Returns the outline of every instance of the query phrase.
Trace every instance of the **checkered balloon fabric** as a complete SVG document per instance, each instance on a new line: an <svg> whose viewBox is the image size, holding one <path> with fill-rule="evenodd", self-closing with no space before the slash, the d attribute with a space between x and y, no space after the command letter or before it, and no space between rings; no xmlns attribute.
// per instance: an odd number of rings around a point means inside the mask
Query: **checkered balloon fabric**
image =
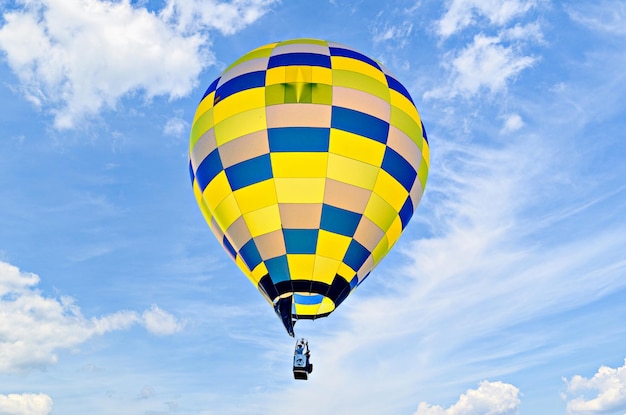
<svg viewBox="0 0 626 415"><path fill-rule="evenodd" d="M420 117L408 92L393 75L379 63L346 46L314 39L298 39L265 45L246 54L230 66L208 88L196 111L191 133L189 166L195 197L210 228L237 265L270 303L291 296L293 317L311 319L328 315L363 281L397 241L417 207L425 187L429 165L429 145Z"/></svg>

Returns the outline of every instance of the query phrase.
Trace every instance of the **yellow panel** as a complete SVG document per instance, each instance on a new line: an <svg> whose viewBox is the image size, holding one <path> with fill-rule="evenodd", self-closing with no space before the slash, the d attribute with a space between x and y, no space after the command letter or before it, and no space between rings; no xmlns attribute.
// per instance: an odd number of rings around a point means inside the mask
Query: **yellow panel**
<svg viewBox="0 0 626 415"><path fill-rule="evenodd" d="M332 128L330 132L329 152L351 158L357 160L379 167L381 166L385 151L386 145L371 139L356 134Z"/></svg>
<svg viewBox="0 0 626 415"><path fill-rule="evenodd" d="M266 86L271 85L286 83L286 67L282 66L280 67L271 68L266 71L266 77L265 84Z"/></svg>
<svg viewBox="0 0 626 415"><path fill-rule="evenodd" d="M394 208L396 212L399 212L404 204L408 196L408 192L395 178L385 171L381 170L380 174L379 174L373 191L377 194Z"/></svg>
<svg viewBox="0 0 626 415"><path fill-rule="evenodd" d="M274 178L278 199L278 203L317 203L321 204L323 202L324 194L325 178Z"/></svg>
<svg viewBox="0 0 626 415"><path fill-rule="evenodd" d="M192 125L190 136L190 144L189 148L190 152L192 151L200 137L210 129L214 126L213 117L213 109L212 107L200 115L196 121Z"/></svg>
<svg viewBox="0 0 626 415"><path fill-rule="evenodd" d="M332 70L329 68L320 67L315 65L312 69L312 83L319 83L328 85L332 85Z"/></svg>
<svg viewBox="0 0 626 415"><path fill-rule="evenodd" d="M213 91L202 99L196 110L193 121L194 124L200 116L201 116L207 111L213 107L213 106L215 91Z"/></svg>
<svg viewBox="0 0 626 415"><path fill-rule="evenodd" d="M339 267L338 272L338 274L342 277L349 283L352 278L356 275L356 271L354 270L346 264L342 262Z"/></svg>
<svg viewBox="0 0 626 415"><path fill-rule="evenodd" d="M372 190L375 184L378 173L381 169L375 166L340 155L330 153L329 157L327 174L329 178L345 183L360 187L365 189Z"/></svg>
<svg viewBox="0 0 626 415"><path fill-rule="evenodd" d="M258 108L239 113L224 120L214 126L216 141L218 146L237 138L258 131L266 129L266 121L265 108Z"/></svg>
<svg viewBox="0 0 626 415"><path fill-rule="evenodd" d="M296 66L284 66L268 69L266 72L266 86L278 84L302 82L332 85L332 71L330 68L326 68L314 66Z"/></svg>
<svg viewBox="0 0 626 415"><path fill-rule="evenodd" d="M341 261L317 255L315 257L314 269L313 273L314 277L313 280L325 283L329 285L331 284L337 273L339 267L341 263Z"/></svg>
<svg viewBox="0 0 626 415"><path fill-rule="evenodd" d="M208 224L210 225L212 216L212 214L209 208L203 198L202 193L199 187L195 177L192 185L194 196L200 209L203 216Z"/></svg>
<svg viewBox="0 0 626 415"><path fill-rule="evenodd" d="M375 79L367 75L355 72L343 70L337 70L333 69L333 86L345 87L367 92L381 98L386 101L389 101L389 88L386 82L382 83Z"/></svg>
<svg viewBox="0 0 626 415"><path fill-rule="evenodd" d="M318 314L318 310L321 306L318 304L308 305L310 304L300 304L296 303L295 306L295 313L298 315L305 316L303 315L309 316L313 316Z"/></svg>
<svg viewBox="0 0 626 415"><path fill-rule="evenodd" d="M328 158L328 153L322 152L279 152L270 154L273 174L274 177L291 178L324 178L326 174Z"/></svg>
<svg viewBox="0 0 626 415"><path fill-rule="evenodd" d="M390 89L390 96L391 104L397 107L415 120L419 125L420 121L420 117L415 107L412 102L407 99L404 95L394 90Z"/></svg>
<svg viewBox="0 0 626 415"><path fill-rule="evenodd" d="M315 255L311 254L287 254L287 258L290 274L292 280L311 280L313 277L313 272L315 259Z"/></svg>
<svg viewBox="0 0 626 415"><path fill-rule="evenodd" d="M291 83L312 83L312 75L311 66L295 65L287 66L285 69L286 82Z"/></svg>
<svg viewBox="0 0 626 415"><path fill-rule="evenodd" d="M376 264L385 257L385 256L389 251L390 248L387 236L385 235L381 240L377 246L372 253L372 255L374 259L374 263Z"/></svg>
<svg viewBox="0 0 626 415"><path fill-rule="evenodd" d="M388 230L394 220L398 218L398 213L392 206L379 196L377 194L373 193L364 212L364 215L384 231Z"/></svg>
<svg viewBox="0 0 626 415"><path fill-rule="evenodd" d="M215 105L213 114L214 124L216 124L236 114L252 109L263 107L265 106L265 87L259 87L246 90L244 90L229 96Z"/></svg>
<svg viewBox="0 0 626 415"><path fill-rule="evenodd" d="M334 259L339 261L343 259L350 243L353 238L346 236L330 232L320 229L317 242L316 250L316 254L320 255L324 257Z"/></svg>
<svg viewBox="0 0 626 415"><path fill-rule="evenodd" d="M225 171L221 171L208 185L205 189L203 193L203 197L205 201L211 210L214 211L217 207L228 195L232 193L232 190L228 181Z"/></svg>
<svg viewBox="0 0 626 415"><path fill-rule="evenodd" d="M240 211L235 198L233 194L229 194L217 207L214 211L214 217L220 228L224 231L230 227L241 215Z"/></svg>
<svg viewBox="0 0 626 415"><path fill-rule="evenodd" d="M337 56L331 56L331 65L333 69L354 71L355 72L363 74L375 79L384 84L387 84L386 76L383 72L367 63L363 62L359 60L347 57Z"/></svg>
<svg viewBox="0 0 626 415"><path fill-rule="evenodd" d="M324 297L317 311L317 314L324 314L332 312L335 308L335 304L329 298L325 297Z"/></svg>
<svg viewBox="0 0 626 415"><path fill-rule="evenodd" d="M398 217L392 224L386 234L389 242L390 248L391 249L398 240L401 235L402 231L402 226L400 218Z"/></svg>
<svg viewBox="0 0 626 415"><path fill-rule="evenodd" d="M422 131L421 126L418 122L409 115L397 107L393 106L392 105L391 110L390 124L398 128L412 139L420 149L423 147Z"/></svg>
<svg viewBox="0 0 626 415"><path fill-rule="evenodd" d="M242 213L246 214L255 210L277 203L276 190L273 179L270 179L244 187L235 191L234 194Z"/></svg>
<svg viewBox="0 0 626 415"><path fill-rule="evenodd" d="M251 273L244 261L242 259L240 255L237 255L235 261L236 264L241 270L250 280L256 287L257 284L251 277Z"/></svg>
<svg viewBox="0 0 626 415"><path fill-rule="evenodd" d="M256 266L249 276L251 280L256 285L254 286L258 286L258 283L262 277L268 274L268 271L266 266L264 262L261 262L260 264Z"/></svg>
<svg viewBox="0 0 626 415"><path fill-rule="evenodd" d="M281 226L279 210L277 205L273 205L243 215L252 236L255 237L280 229Z"/></svg>

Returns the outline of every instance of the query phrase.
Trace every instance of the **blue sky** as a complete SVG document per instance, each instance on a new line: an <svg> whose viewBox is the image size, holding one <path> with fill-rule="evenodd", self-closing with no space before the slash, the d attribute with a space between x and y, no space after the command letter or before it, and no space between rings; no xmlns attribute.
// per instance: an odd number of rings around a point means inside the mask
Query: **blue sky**
<svg viewBox="0 0 626 415"><path fill-rule="evenodd" d="M194 0L4 0L0 12L0 413L13 415L266 414L270 413L427 415L600 414L626 414L626 136L626 2L617 0L589 2L537 0L360 1ZM192 196L187 167L187 139L196 104L211 81L235 58L265 43L299 37L314 37L344 43L385 63L409 89L423 118L431 144L431 174L422 203L395 249L331 318L299 323L297 334L309 338L315 370L308 382L294 382L290 370L293 343L269 306L224 253L203 220Z"/></svg>

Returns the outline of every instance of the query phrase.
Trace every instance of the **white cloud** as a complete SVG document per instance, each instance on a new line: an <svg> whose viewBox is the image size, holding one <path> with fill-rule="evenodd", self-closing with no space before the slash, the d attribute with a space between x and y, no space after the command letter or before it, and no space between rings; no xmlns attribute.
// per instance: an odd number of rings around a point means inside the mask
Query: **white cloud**
<svg viewBox="0 0 626 415"><path fill-rule="evenodd" d="M524 123L520 115L518 114L510 114L505 117L505 119L503 128L503 132L511 132L516 131L523 127Z"/></svg>
<svg viewBox="0 0 626 415"><path fill-rule="evenodd" d="M585 415L621 412L626 410L626 359L624 365L616 369L605 366L600 367L597 373L590 379L577 375L573 377L570 381L565 380L567 384L567 393L570 397L567 403L567 415Z"/></svg>
<svg viewBox="0 0 626 415"><path fill-rule="evenodd" d="M522 15L537 5L537 0L450 0L446 12L438 23L437 31L439 35L445 38L454 34L475 23L478 18L486 18L491 25L502 26L506 24L516 17Z"/></svg>
<svg viewBox="0 0 626 415"><path fill-rule="evenodd" d="M159 15L125 0L115 1L91 0L17 0L18 8L4 12L4 24L0 29L0 49L5 52L8 64L19 80L22 93L34 104L54 113L56 128L73 128L87 117L96 115L103 109L114 108L122 97L139 92L148 99L160 95L177 98L188 94L196 84L198 76L202 69L215 62L209 50L210 41L206 31L215 29L227 34L235 32L260 17L272 1L235 1L228 3L169 0Z"/></svg>
<svg viewBox="0 0 626 415"><path fill-rule="evenodd" d="M173 316L155 306L144 312L142 316L133 311L121 311L98 318L87 318L82 315L79 308L70 297L55 298L43 296L36 287L39 282L39 277L33 274L20 272L18 268L0 260L0 373L17 371L43 367L57 363L57 350L74 348L94 336L113 331L127 329L136 324L143 324L148 331L158 334L171 334L182 327Z"/></svg>
<svg viewBox="0 0 626 415"><path fill-rule="evenodd" d="M0 414L5 415L47 415L51 413L53 405L53 401L48 395L42 394L32 394L26 393L24 394L14 394L4 395L0 394Z"/></svg>
<svg viewBox="0 0 626 415"><path fill-rule="evenodd" d="M163 132L167 135L176 137L180 137L188 131L189 127L188 122L181 118L176 116L167 120L165 124Z"/></svg>
<svg viewBox="0 0 626 415"><path fill-rule="evenodd" d="M147 330L156 335L167 335L175 333L183 329L183 324L180 322L173 316L155 305L152 305L149 310L144 311L142 315L143 323Z"/></svg>
<svg viewBox="0 0 626 415"><path fill-rule="evenodd" d="M476 94L485 89L493 93L505 90L508 84L512 80L524 69L533 65L535 58L523 55L520 51L513 46L505 46L501 37L491 37L480 34L474 37L473 42L451 59L451 63L447 64L447 68L450 74L450 80L446 86L429 91L424 94L424 98L452 98L458 95L468 97Z"/></svg>
<svg viewBox="0 0 626 415"><path fill-rule="evenodd" d="M500 382L494 382L482 381L477 389L470 389L466 393L461 395L459 399L456 403L445 409L437 405L431 405L424 402L420 403L417 410L413 415L513 415L518 413L518 409L520 405L520 400L518 397L519 389L513 385Z"/></svg>

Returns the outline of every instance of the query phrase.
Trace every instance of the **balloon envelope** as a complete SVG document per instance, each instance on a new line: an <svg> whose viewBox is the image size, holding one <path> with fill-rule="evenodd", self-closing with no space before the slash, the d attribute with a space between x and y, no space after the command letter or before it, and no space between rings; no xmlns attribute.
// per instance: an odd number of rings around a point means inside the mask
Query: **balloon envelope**
<svg viewBox="0 0 626 415"><path fill-rule="evenodd" d="M248 53L232 64L208 88L196 111L191 133L189 166L196 200L209 226L228 254L282 317L288 332L290 319L312 319L330 314L370 273L397 241L415 211L425 187L429 164L429 146L420 117L408 92L392 74L379 63L344 45L313 39L297 39L265 45Z"/></svg>

